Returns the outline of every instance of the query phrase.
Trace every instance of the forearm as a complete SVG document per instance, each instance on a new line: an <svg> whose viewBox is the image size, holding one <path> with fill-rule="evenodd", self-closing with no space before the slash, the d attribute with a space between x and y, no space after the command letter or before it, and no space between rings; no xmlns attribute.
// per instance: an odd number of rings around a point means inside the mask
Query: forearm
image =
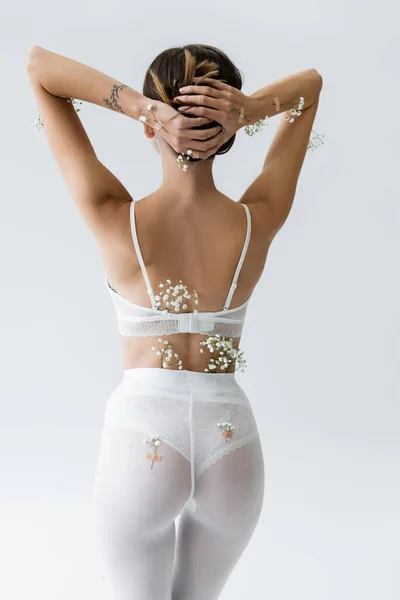
<svg viewBox="0 0 400 600"><path fill-rule="evenodd" d="M37 81L50 93L55 96L67 98L73 98L94 104L121 113L138 120L149 101L145 96L117 80L91 67L74 60L50 51L39 46L33 46L30 50L27 57L27 65L29 76Z"/></svg>
<svg viewBox="0 0 400 600"><path fill-rule="evenodd" d="M246 115L251 122L273 116L291 109L297 107L300 97L304 98L304 109L312 104L318 96L322 86L322 78L316 69L307 69L280 79L260 89L248 97L249 101L248 108ZM279 99L278 110L276 105L275 98Z"/></svg>

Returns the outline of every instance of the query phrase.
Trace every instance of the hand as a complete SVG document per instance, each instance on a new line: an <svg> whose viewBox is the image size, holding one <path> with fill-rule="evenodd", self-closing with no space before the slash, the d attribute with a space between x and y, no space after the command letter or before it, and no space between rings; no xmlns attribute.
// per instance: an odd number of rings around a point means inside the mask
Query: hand
<svg viewBox="0 0 400 600"><path fill-rule="evenodd" d="M178 108L179 112L208 118L221 124L222 128L222 137L219 147L227 141L242 127L248 124L250 121L245 115L246 109L249 105L250 99L238 89L220 81L212 78L205 78L197 77L192 80L208 85L191 85L183 87L179 90L185 95L175 97L174 100L191 105ZM243 119L239 122L240 113L243 108Z"/></svg>
<svg viewBox="0 0 400 600"><path fill-rule="evenodd" d="M223 136L222 131L222 127L219 125L206 129L192 129L210 123L212 119L204 116L200 116L195 118L185 116L164 102L148 99L152 106L152 111L145 110L145 113L148 119L146 123L150 126L156 129L163 139L178 153L186 153L189 148L193 151L191 157L196 158L204 159L214 154L221 145ZM154 127L156 120L164 125L160 128Z"/></svg>

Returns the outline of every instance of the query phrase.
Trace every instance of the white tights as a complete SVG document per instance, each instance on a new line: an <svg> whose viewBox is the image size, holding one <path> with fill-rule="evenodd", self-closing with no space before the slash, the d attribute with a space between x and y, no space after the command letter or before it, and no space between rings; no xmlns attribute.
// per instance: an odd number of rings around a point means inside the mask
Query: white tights
<svg viewBox="0 0 400 600"><path fill-rule="evenodd" d="M150 431L144 420L144 405L153 408L162 391L172 401L170 384L181 385L179 395L185 391L185 372L153 369L134 369L128 374L136 379L134 389L130 378L129 387L130 409L137 408L143 402L139 412L127 413L127 387L119 388L108 415L102 433L99 456L93 492L95 527L107 582L114 600L217 600L230 574L249 541L260 516L264 493L264 463L260 440L254 431L235 448L212 461L196 475L195 489L193 489L194 462L164 440L169 431L158 423L157 432L161 430L159 452L163 460L153 463L145 456L150 447L143 445L144 432ZM222 448L227 448L230 441L223 438L214 421L210 424L208 438L204 437L206 428L203 422L209 406L224 412L230 406L223 392L239 386L231 376L197 373L190 381L190 396L193 420L192 435L199 431L198 444L193 444L194 458L198 456L205 439L212 441L216 428ZM145 394L145 385L150 375L151 370L151 389ZM211 393L210 380L218 383L218 390ZM239 418L248 420L250 415L241 413ZM179 515L179 526L176 530L175 520ZM240 431L240 423L236 421L236 430Z"/></svg>

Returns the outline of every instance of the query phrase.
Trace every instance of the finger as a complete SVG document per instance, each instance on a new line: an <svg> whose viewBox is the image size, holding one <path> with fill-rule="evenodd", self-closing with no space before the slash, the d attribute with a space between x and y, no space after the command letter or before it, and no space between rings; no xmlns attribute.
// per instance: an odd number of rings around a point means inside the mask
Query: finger
<svg viewBox="0 0 400 600"><path fill-rule="evenodd" d="M182 126L183 129L188 128L200 127L204 125L212 123L212 119L205 117L186 117L182 114L186 111L180 111L181 114L180 114Z"/></svg>
<svg viewBox="0 0 400 600"><path fill-rule="evenodd" d="M200 140L195 140L188 137L186 143L182 143L182 140L179 145L174 145L174 138L164 132L162 136L165 140L175 151L179 153L184 152L186 153L189 148L192 150L192 158L200 158L204 157L209 150L209 142L204 141ZM216 142L211 142L214 144Z"/></svg>
<svg viewBox="0 0 400 600"><path fill-rule="evenodd" d="M205 151L199 151L195 153L193 153L193 158L204 160L214 153L215 152Z"/></svg>
<svg viewBox="0 0 400 600"><path fill-rule="evenodd" d="M218 120L221 116L221 112L217 110L203 106L188 106L190 107L184 106L186 107L179 107L177 111L182 112L185 114L191 114L196 115L202 117L206 117L212 120L219 122Z"/></svg>
<svg viewBox="0 0 400 600"><path fill-rule="evenodd" d="M191 129L187 130L186 134L189 139L206 140L215 136L222 131L221 125L216 126L208 129L199 130L195 130Z"/></svg>
<svg viewBox="0 0 400 600"><path fill-rule="evenodd" d="M185 95L192 94L201 94L212 97L218 98L220 95L220 91L214 88L206 86L194 85L189 85L180 88L179 91L180 93Z"/></svg>
<svg viewBox="0 0 400 600"><path fill-rule="evenodd" d="M193 158L203 158L207 155L209 155L211 149L221 144L223 137L223 133L221 132L208 140L200 141L198 140L188 139L185 145L192 150L192 154ZM184 152L188 152L185 148Z"/></svg>
<svg viewBox="0 0 400 600"><path fill-rule="evenodd" d="M220 146L224 136L222 129L218 134L200 143L202 144L201 150L205 150L209 155L213 148L218 147Z"/></svg>
<svg viewBox="0 0 400 600"><path fill-rule="evenodd" d="M218 151L224 143L224 140L222 139L205 154L204 159L207 159Z"/></svg>
<svg viewBox="0 0 400 600"><path fill-rule="evenodd" d="M232 86L229 85L219 80L211 78L203 77L194 77L193 80L195 82L200 82L209 86L215 87L217 89L223 91L228 91Z"/></svg>
<svg viewBox="0 0 400 600"><path fill-rule="evenodd" d="M207 96L203 95L186 95L176 96L174 99L175 102L179 102L188 105L199 105L217 109L222 109L223 107L221 103L221 100Z"/></svg>
<svg viewBox="0 0 400 600"><path fill-rule="evenodd" d="M217 152L217 150L221 147L223 143L223 139L220 139L217 144L213 145L211 148L206 151L198 152L196 158L200 158L200 159L204 160L208 158Z"/></svg>

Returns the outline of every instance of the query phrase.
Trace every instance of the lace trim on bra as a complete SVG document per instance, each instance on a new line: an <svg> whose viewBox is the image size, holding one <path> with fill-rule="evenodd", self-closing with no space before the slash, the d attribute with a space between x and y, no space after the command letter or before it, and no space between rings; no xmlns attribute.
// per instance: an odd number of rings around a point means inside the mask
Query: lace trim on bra
<svg viewBox="0 0 400 600"><path fill-rule="evenodd" d="M118 328L121 335L129 337L154 337L162 335L170 335L182 332L182 321L175 319L161 320L149 318L145 320L141 318L137 321L130 320L123 318L118 318ZM194 332L206 335L213 334L218 334L224 337L240 338L242 333L243 325L242 321L229 322L227 321L214 321L198 318L196 330Z"/></svg>
<svg viewBox="0 0 400 600"><path fill-rule="evenodd" d="M135 309L146 312L150 316L135 316L125 315L117 306L119 333L124 336L131 337L153 337L163 335L168 335L186 332L191 333L198 333L206 335L218 334L224 337L240 338L241 336L245 318L239 319L230 318L225 315L233 315L241 310L245 310L250 298L238 307L221 311L212 312L208 311L180 312L155 309L138 305L123 297L111 286L106 276L105 283L113 294L113 300Z"/></svg>

